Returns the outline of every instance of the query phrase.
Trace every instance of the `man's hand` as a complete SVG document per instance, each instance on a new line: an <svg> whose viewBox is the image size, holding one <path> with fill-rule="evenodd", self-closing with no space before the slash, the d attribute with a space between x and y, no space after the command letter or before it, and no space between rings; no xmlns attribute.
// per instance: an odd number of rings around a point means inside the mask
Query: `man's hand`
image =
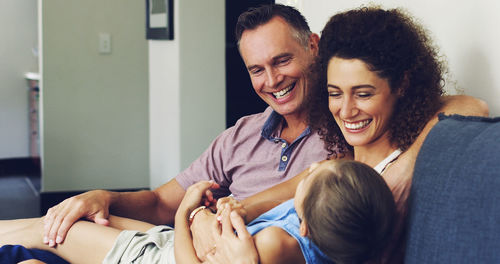
<svg viewBox="0 0 500 264"><path fill-rule="evenodd" d="M259 263L259 257L252 237L247 230L243 220L235 211L231 211L230 207L225 207L221 215L222 217L222 232L218 231L214 235L216 242L216 251L208 254L206 263L217 264L231 264L235 263L242 264L253 264Z"/></svg>
<svg viewBox="0 0 500 264"><path fill-rule="evenodd" d="M105 225L109 224L108 218L110 201L108 192L100 190L95 190L78 195L67 199L55 206L49 209L44 219L44 234L43 241L51 247L63 242L68 231L73 224L81 218L85 218L98 224Z"/></svg>

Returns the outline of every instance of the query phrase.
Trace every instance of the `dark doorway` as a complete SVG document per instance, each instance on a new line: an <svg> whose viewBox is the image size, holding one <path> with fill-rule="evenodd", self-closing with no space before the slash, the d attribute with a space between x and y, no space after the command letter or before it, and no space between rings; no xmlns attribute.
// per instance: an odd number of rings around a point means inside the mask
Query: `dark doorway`
<svg viewBox="0 0 500 264"><path fill-rule="evenodd" d="M275 0L251 0L247 1L233 0L226 0L226 127L233 126L240 117L251 114L261 112L267 107L267 104L257 96L252 87L248 73L238 51L234 35L234 31L238 16L249 8L259 6L265 4L273 4Z"/></svg>

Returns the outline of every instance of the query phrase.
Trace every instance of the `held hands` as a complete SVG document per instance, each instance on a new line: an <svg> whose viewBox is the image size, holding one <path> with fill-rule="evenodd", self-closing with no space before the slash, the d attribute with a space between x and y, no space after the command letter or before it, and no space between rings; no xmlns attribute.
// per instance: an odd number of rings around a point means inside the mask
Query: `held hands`
<svg viewBox="0 0 500 264"><path fill-rule="evenodd" d="M229 197L225 197L218 199L217 204L217 211L216 216L217 214L217 220L221 221L221 215L224 209L227 205L233 211L235 211L238 215L242 217L245 223L246 215L247 217L247 212L242 203L234 198L235 197L227 196Z"/></svg>
<svg viewBox="0 0 500 264"><path fill-rule="evenodd" d="M105 225L109 225L108 215L109 217L109 199L107 199L106 191L99 190L95 190L78 195L67 199L55 206L49 209L45 217L43 217L44 225L44 233L43 242L51 247L52 247L63 242L68 231L73 224L81 218L85 218L98 224Z"/></svg>
<svg viewBox="0 0 500 264"><path fill-rule="evenodd" d="M214 232L214 234L216 245L216 250L208 254L204 263L217 264L253 264L259 263L259 257L252 237L248 232L242 217L235 211L231 211L230 206L226 204L221 212L221 216L222 230L218 229Z"/></svg>
<svg viewBox="0 0 500 264"><path fill-rule="evenodd" d="M209 207L215 204L216 202L210 189L215 189L220 188L218 184L212 181L201 181L192 185L187 189L183 199L182 200L177 211L184 214L192 211L201 205L205 205L205 206Z"/></svg>

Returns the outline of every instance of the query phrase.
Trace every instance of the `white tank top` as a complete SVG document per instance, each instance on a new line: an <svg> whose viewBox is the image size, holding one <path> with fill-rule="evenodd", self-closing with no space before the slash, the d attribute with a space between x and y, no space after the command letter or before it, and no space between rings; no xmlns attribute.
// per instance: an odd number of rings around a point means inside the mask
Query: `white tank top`
<svg viewBox="0 0 500 264"><path fill-rule="evenodd" d="M397 149L389 155L377 165L374 168L374 170L378 172L379 174L383 174L383 173L388 166L397 159L402 152L401 149Z"/></svg>

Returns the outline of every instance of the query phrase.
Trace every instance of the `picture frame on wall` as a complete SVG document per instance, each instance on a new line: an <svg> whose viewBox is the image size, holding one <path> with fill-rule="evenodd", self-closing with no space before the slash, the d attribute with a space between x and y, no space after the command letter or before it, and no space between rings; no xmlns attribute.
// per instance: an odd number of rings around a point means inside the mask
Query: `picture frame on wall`
<svg viewBox="0 0 500 264"><path fill-rule="evenodd" d="M146 39L161 40L173 40L174 36L173 19L173 0L146 0Z"/></svg>

